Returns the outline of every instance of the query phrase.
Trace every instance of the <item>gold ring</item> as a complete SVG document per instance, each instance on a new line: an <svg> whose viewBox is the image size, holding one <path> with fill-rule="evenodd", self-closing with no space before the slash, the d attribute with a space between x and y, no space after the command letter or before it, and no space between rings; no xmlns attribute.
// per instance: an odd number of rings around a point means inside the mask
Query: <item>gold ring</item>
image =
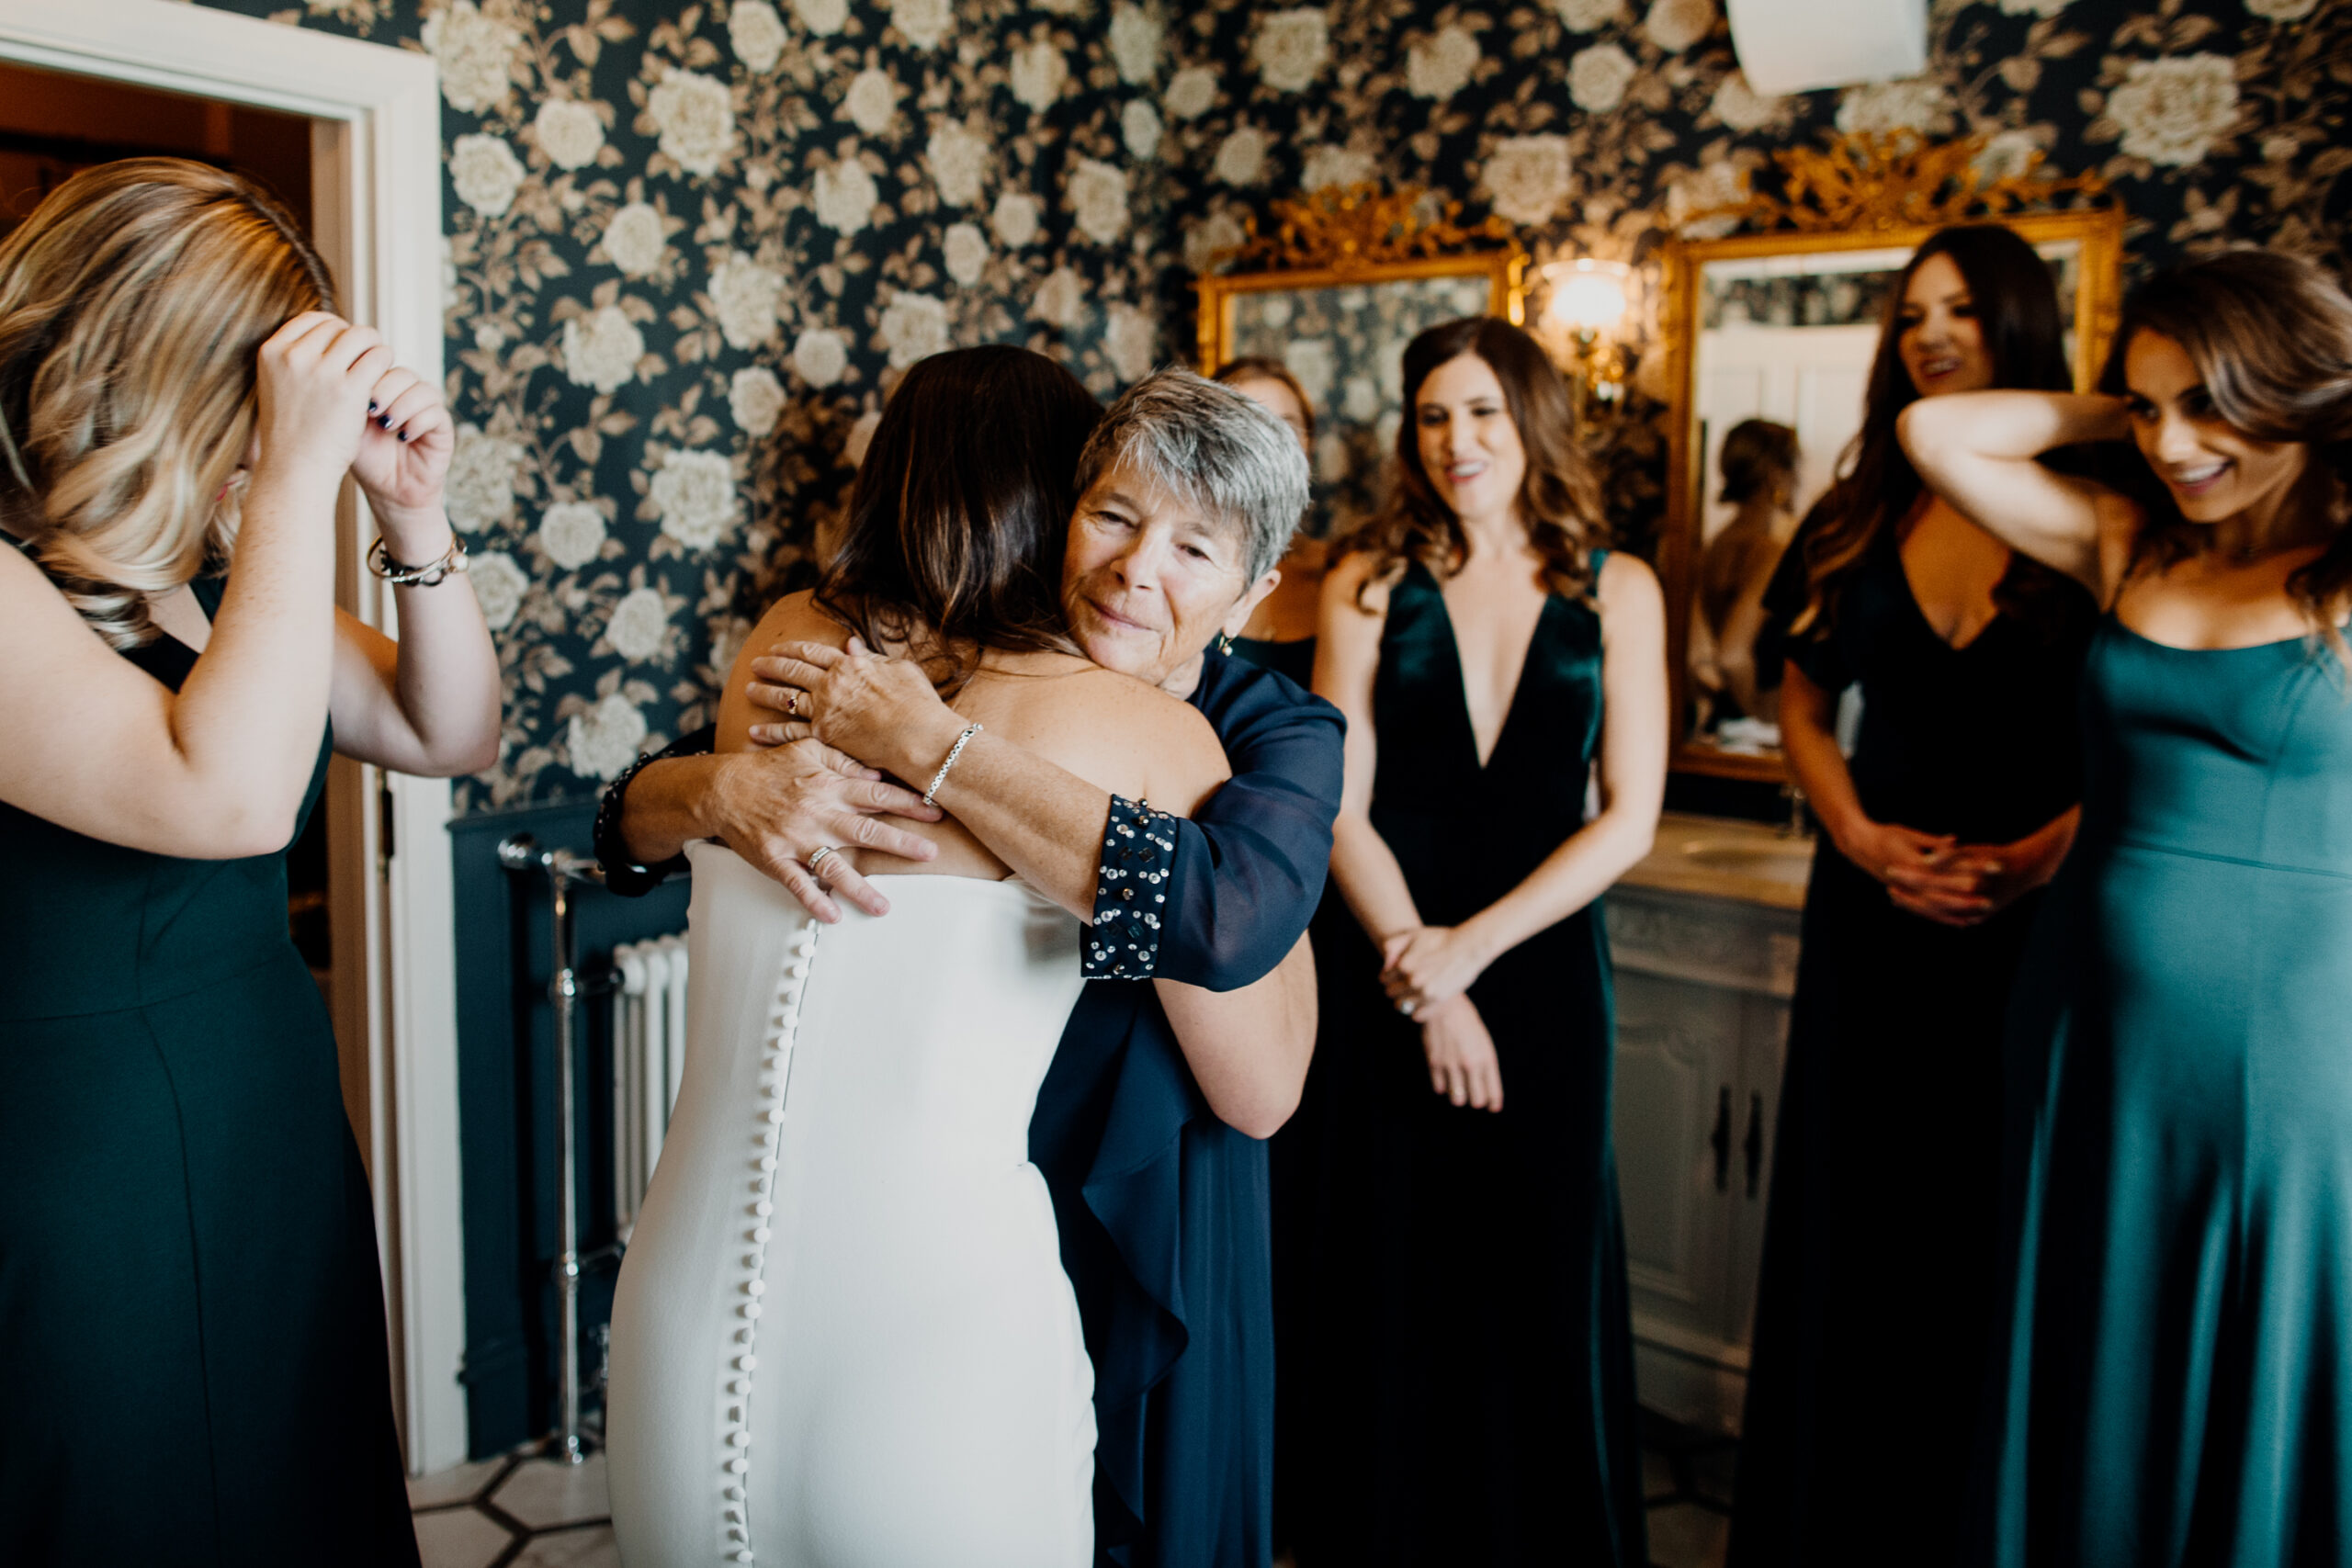
<svg viewBox="0 0 2352 1568"><path fill-rule="evenodd" d="M804 694L800 689L795 688L791 692L787 708L788 715L797 719L801 716L801 701Z"/></svg>

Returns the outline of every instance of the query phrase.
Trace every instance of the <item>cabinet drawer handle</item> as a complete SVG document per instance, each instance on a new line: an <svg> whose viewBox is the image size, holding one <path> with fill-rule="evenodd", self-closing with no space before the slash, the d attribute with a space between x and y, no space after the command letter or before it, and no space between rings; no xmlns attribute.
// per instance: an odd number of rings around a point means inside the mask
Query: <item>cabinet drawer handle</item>
<svg viewBox="0 0 2352 1568"><path fill-rule="evenodd" d="M1715 1159L1714 1186L1719 1192L1727 1190L1730 1156L1732 1111L1730 1088L1726 1085L1719 1089L1718 1111L1714 1127L1709 1140Z"/></svg>
<svg viewBox="0 0 2352 1568"><path fill-rule="evenodd" d="M1762 1104L1760 1092L1751 1093L1748 1125L1743 1147L1746 1165L1747 1196L1751 1201L1758 1196L1763 1148L1763 1134L1761 1129Z"/></svg>

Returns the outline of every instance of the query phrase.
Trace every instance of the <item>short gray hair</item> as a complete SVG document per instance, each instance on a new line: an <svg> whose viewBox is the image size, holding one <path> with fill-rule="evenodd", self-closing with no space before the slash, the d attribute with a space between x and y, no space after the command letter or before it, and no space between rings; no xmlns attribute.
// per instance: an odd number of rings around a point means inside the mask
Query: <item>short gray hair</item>
<svg viewBox="0 0 2352 1568"><path fill-rule="evenodd" d="M1115 466L1129 466L1201 508L1212 521L1240 529L1247 584L1253 584L1281 561L1309 502L1311 481L1297 434L1258 403L1232 389L1182 367L1158 369L1114 401L1081 451L1076 479L1081 497Z"/></svg>

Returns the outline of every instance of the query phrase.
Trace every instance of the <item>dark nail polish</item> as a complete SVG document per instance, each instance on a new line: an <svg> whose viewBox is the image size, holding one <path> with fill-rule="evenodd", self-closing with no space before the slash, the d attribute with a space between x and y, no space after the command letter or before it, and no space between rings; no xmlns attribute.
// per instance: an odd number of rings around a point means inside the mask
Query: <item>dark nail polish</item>
<svg viewBox="0 0 2352 1568"><path fill-rule="evenodd" d="M392 427L388 412L379 416L378 422L382 429L389 430Z"/></svg>
<svg viewBox="0 0 2352 1568"><path fill-rule="evenodd" d="M410 434L404 429L402 431L396 433L396 438L404 444L411 439Z"/></svg>
<svg viewBox="0 0 2352 1568"><path fill-rule="evenodd" d="M368 411L371 415L379 412L379 404L371 400L368 406Z"/></svg>

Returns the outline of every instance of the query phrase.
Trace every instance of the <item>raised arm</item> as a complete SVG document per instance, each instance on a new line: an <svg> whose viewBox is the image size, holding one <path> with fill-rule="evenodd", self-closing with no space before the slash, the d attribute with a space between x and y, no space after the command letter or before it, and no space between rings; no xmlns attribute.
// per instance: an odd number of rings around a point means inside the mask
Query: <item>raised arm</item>
<svg viewBox="0 0 2352 1568"><path fill-rule="evenodd" d="M1598 756L1600 811L1571 834L1515 888L1446 932L1426 928L1389 945L1391 963L1384 980L1392 999L1425 1008L1460 994L1493 959L1591 903L1652 849L1663 796L1668 755L1668 702L1663 598L1653 572L1638 558L1618 551L1608 558L1597 591L1601 608L1603 713Z"/></svg>
<svg viewBox="0 0 2352 1568"><path fill-rule="evenodd" d="M377 334L319 311L296 317L263 344L258 360L257 456L246 482L238 551L205 648L175 694L118 655L96 637L32 565L14 550L0 550L0 800L79 833L135 849L187 858L235 858L281 849L291 838L327 715L334 626L334 518L336 491L358 446L370 389L391 362Z"/></svg>
<svg viewBox="0 0 2352 1568"><path fill-rule="evenodd" d="M2122 400L2104 395L1990 389L1919 399L1905 409L1898 422L1898 437L1928 487L2010 547L2086 584L2103 604L2109 602L2120 555L2116 547L2138 524L2136 511L2114 492L2092 480L2056 472L2038 461L2041 454L2066 446L2129 439L2130 429Z"/></svg>

